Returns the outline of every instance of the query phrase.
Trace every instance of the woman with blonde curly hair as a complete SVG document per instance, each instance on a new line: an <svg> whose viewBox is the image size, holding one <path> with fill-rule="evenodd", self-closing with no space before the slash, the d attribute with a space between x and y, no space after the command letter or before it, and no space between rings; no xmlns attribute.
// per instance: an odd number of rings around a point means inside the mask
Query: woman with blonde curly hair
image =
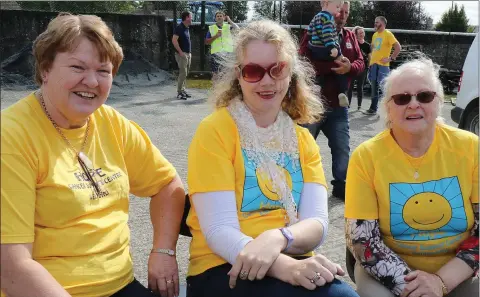
<svg viewBox="0 0 480 297"><path fill-rule="evenodd" d="M345 273L340 266L319 255L314 255L312 251L324 242L328 227L327 189L318 147L308 130L296 124L317 121L316 115L321 114L322 106L317 99L318 91L313 84L314 72L310 65L299 58L297 44L288 31L273 21L251 22L237 34L234 60L228 62L211 95L217 109L201 122L189 148L188 161L188 179L192 205L187 221L193 237L190 248L190 264L187 281L189 297L212 296L358 296L351 287L334 277Z"/></svg>

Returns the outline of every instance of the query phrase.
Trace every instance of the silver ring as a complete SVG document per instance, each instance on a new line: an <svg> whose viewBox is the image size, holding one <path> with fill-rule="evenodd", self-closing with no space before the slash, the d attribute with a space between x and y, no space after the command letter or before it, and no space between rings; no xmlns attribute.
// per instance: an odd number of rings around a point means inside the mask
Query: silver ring
<svg viewBox="0 0 480 297"><path fill-rule="evenodd" d="M320 273L316 272L315 276L311 279L311 283L314 283L320 279L321 275Z"/></svg>
<svg viewBox="0 0 480 297"><path fill-rule="evenodd" d="M166 283L169 284L173 283L173 280L167 280Z"/></svg>
<svg viewBox="0 0 480 297"><path fill-rule="evenodd" d="M248 272L244 270L244 271L241 272L240 277L242 279L246 279L246 278L248 274Z"/></svg>

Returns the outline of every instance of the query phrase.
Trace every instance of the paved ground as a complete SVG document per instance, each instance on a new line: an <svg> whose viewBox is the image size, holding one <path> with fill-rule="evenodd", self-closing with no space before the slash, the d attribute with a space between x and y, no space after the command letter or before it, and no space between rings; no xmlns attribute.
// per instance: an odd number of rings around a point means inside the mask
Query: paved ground
<svg viewBox="0 0 480 297"><path fill-rule="evenodd" d="M190 90L193 98L187 101L180 101L175 99L176 89L173 82L166 81L159 86L113 88L108 104L114 107L127 117L141 125L164 154L177 169L182 179L186 181L187 159L187 151L189 144L200 121L214 109L206 100L208 91L197 89ZM149 215L149 199L132 197L130 210L131 244L135 267L135 276L146 286L148 254L151 248L152 231ZM329 204L330 227L327 241L318 251L345 267L344 218L343 220L344 206L343 202L331 196ZM366 116L357 111L351 111L350 116L351 139L350 144L352 150L364 141L381 131L383 121L377 116ZM177 248L180 273L180 279L185 283L185 276L188 265L188 253L189 239L181 236ZM1 108L3 109L32 91L21 87L2 89L1 96ZM320 147L325 172L328 181L332 179L331 168L331 156L326 139L322 134L317 141ZM447 123L454 125L450 118L450 110L454 107L447 103L444 108L443 115ZM363 108L368 108L370 101L364 99ZM344 280L351 283L349 278L345 276Z"/></svg>

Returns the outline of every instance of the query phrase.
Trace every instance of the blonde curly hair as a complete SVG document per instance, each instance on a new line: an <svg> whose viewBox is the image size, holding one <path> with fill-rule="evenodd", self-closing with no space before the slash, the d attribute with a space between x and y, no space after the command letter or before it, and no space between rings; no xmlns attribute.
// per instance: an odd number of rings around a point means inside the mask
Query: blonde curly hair
<svg viewBox="0 0 480 297"><path fill-rule="evenodd" d="M259 40L274 44L276 45L279 58L290 65L291 79L289 90L282 103L283 110L297 123L301 124L312 123L320 120L324 110L323 106L320 100L320 88L314 84L315 71L309 62L299 56L298 51L298 43L288 30L284 28L278 23L268 20L253 21L247 25L234 35L235 52L233 57L226 54L220 56L221 72L215 80L212 92L209 99L214 103L217 108L228 106L231 100L243 94L237 76L237 72L236 68L241 65L246 47L252 41Z"/></svg>

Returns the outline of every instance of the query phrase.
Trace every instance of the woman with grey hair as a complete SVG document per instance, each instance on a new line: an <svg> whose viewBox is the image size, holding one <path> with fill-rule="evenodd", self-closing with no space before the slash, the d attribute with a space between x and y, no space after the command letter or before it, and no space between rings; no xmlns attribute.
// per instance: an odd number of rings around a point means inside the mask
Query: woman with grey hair
<svg viewBox="0 0 480 297"><path fill-rule="evenodd" d="M478 280L477 276L479 264L478 213L479 188L478 177L478 137L472 133L445 125L440 117L444 96L437 65L425 57L408 62L393 70L385 80L383 101L386 120L386 129L371 139L361 144L352 154L347 175L345 217L347 246L356 259L355 276L359 296L407 296L411 297L426 296L478 296Z"/></svg>

